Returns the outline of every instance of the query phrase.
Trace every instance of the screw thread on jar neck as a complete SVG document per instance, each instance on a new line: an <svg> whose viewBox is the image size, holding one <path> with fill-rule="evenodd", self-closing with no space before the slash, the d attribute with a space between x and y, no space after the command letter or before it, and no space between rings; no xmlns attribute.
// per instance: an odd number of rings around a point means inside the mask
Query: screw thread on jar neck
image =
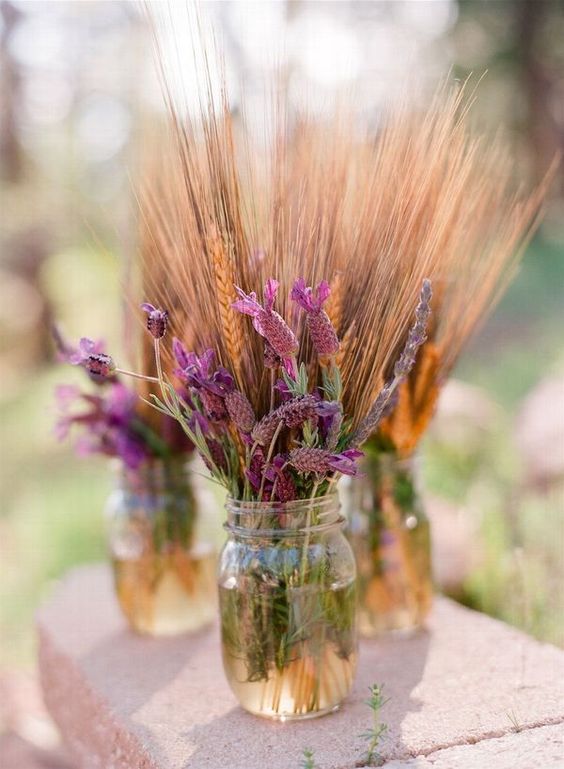
<svg viewBox="0 0 564 769"><path fill-rule="evenodd" d="M227 518L226 527L228 531L244 536L266 536L270 533L279 536L295 536L304 535L309 531L321 531L342 525L343 519L340 513L340 502L337 492L332 492L323 496L284 503L276 502L258 502L239 500L228 498L226 504Z"/></svg>

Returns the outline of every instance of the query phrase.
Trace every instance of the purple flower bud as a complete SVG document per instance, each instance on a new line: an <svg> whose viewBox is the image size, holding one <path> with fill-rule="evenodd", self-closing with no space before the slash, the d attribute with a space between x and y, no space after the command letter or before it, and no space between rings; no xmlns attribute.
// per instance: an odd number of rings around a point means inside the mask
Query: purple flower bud
<svg viewBox="0 0 564 769"><path fill-rule="evenodd" d="M267 414L255 425L251 433L253 440L263 446L269 446L280 424L290 429L301 427L307 421L317 421L318 414L317 409L319 404L313 395L307 395L294 397Z"/></svg>
<svg viewBox="0 0 564 769"><path fill-rule="evenodd" d="M290 473L283 471L281 471L278 475L275 488L276 494L276 498L281 502L289 502L297 499L297 490L293 479Z"/></svg>
<svg viewBox="0 0 564 769"><path fill-rule="evenodd" d="M182 370L186 369L190 365L190 360L189 353L184 345L178 338L174 337L173 339L172 346L174 356L178 364Z"/></svg>
<svg viewBox="0 0 564 769"><path fill-rule="evenodd" d="M328 451L320 448L301 447L291 451L289 455L289 463L300 473L314 473L322 475L327 473L333 470L348 475L356 475L358 471L355 460L362 456L362 452L352 449L336 454L332 454Z"/></svg>
<svg viewBox="0 0 564 769"><path fill-rule="evenodd" d="M302 447L291 450L289 454L289 464L295 468L300 473L309 473L324 474L328 472L330 468L329 463L329 452L319 448Z"/></svg>
<svg viewBox="0 0 564 769"><path fill-rule="evenodd" d="M326 281L321 281L317 287L315 295L311 287L307 287L304 278L299 278L292 288L291 297L307 314L306 323L316 352L321 356L331 356L337 353L340 345L336 332L323 306L330 294L330 287Z"/></svg>
<svg viewBox="0 0 564 769"><path fill-rule="evenodd" d="M350 439L350 445L359 446L375 432L382 418L387 413L390 400L393 396L398 385L410 372L415 362L419 346L425 341L427 324L431 311L430 304L432 295L431 282L426 278L423 283L419 301L415 313L416 317L415 322L408 335L407 341L401 354L394 367L394 380L387 383L380 392L366 416L361 422Z"/></svg>
<svg viewBox="0 0 564 769"><path fill-rule="evenodd" d="M255 492L260 490L263 474L265 462L265 457L262 448L256 448L250 461L249 468L244 472Z"/></svg>
<svg viewBox="0 0 564 769"><path fill-rule="evenodd" d="M331 322L326 312L322 309L314 313L308 313L306 323L315 349L318 355L323 356L330 356L334 355L339 351L340 345L339 340Z"/></svg>
<svg viewBox="0 0 564 769"><path fill-rule="evenodd" d="M358 474L358 467L356 463L356 460L363 456L363 452L356 449L349 449L337 454L331 454L329 458L329 465L331 469L342 474L347 475L354 476Z"/></svg>
<svg viewBox="0 0 564 769"><path fill-rule="evenodd" d="M214 439L207 439L207 445L213 462L218 469L223 472L227 472L228 468L227 461L224 450L220 442ZM202 456L204 462L209 471L213 472L211 464L206 456Z"/></svg>
<svg viewBox="0 0 564 769"><path fill-rule="evenodd" d="M307 420L317 420L317 412L318 402L313 395L308 395L296 397L285 403L277 410L287 427L291 429L302 426Z"/></svg>
<svg viewBox="0 0 564 769"><path fill-rule="evenodd" d="M148 330L155 339L161 339L166 333L169 316L166 310L159 309L148 303L145 303L140 306L148 315L146 323Z"/></svg>
<svg viewBox="0 0 564 769"><path fill-rule="evenodd" d="M342 406L339 402L333 401L329 402L325 401L320 404L322 416L322 427L324 428L325 442L325 446L326 450L333 452L337 447L340 437L343 420L343 413Z"/></svg>
<svg viewBox="0 0 564 769"><path fill-rule="evenodd" d="M277 500L281 502L288 502L297 499L297 492L294 480L291 473L286 470L287 456L278 454L274 459L270 467L265 474L269 480L273 481L273 492Z"/></svg>
<svg viewBox="0 0 564 769"><path fill-rule="evenodd" d="M283 403L287 402L293 398L292 393L285 380L279 378L273 388L278 392Z"/></svg>
<svg viewBox="0 0 564 769"><path fill-rule="evenodd" d="M255 414L251 404L245 395L237 389L225 395L225 404L229 416L239 431L243 433L250 433L256 422Z"/></svg>
<svg viewBox="0 0 564 769"><path fill-rule="evenodd" d="M73 348L67 345L65 349L64 358L73 365L80 365L86 370L93 381L99 383L112 376L116 367L112 358L103 352L103 343L94 341L88 338L82 337L79 342L78 348Z"/></svg>
<svg viewBox="0 0 564 769"><path fill-rule="evenodd" d="M198 428L204 436L208 435L211 430L209 422L204 415L194 409L189 419L189 426L192 431L196 432Z"/></svg>
<svg viewBox="0 0 564 769"><path fill-rule="evenodd" d="M255 292L246 295L239 287L235 287L240 298L232 304L232 307L242 313L250 315L253 319L253 325L257 332L265 338L275 353L282 359L290 359L297 353L299 346L296 336L283 319L273 308L279 284L274 279L269 279L265 285L264 292L264 307L258 302Z"/></svg>
<svg viewBox="0 0 564 769"><path fill-rule="evenodd" d="M252 430L251 434L252 440L262 446L269 446L274 436L279 425L283 423L283 419L278 410L275 410L265 415L260 421L256 423Z"/></svg>
<svg viewBox="0 0 564 769"><path fill-rule="evenodd" d="M116 367L114 361L109 355L102 353L93 353L84 358L82 364L92 378L96 380L102 380L107 378L112 375Z"/></svg>
<svg viewBox="0 0 564 769"><path fill-rule="evenodd" d="M212 421L219 422L225 419L228 415L223 398L215 393L204 387L202 387L198 392L207 417Z"/></svg>
<svg viewBox="0 0 564 769"><path fill-rule="evenodd" d="M431 311L430 303L432 296L431 282L426 278L423 283L418 304L415 313L415 322L409 332L407 341L400 357L397 361L394 367L394 376L400 378L406 377L409 373L414 365L419 348L425 341L427 337L426 332L428 321Z"/></svg>

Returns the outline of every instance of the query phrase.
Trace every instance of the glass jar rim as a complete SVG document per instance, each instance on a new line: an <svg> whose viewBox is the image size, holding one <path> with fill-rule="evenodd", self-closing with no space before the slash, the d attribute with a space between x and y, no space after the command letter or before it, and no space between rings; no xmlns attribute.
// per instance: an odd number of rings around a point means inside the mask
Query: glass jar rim
<svg viewBox="0 0 564 769"><path fill-rule="evenodd" d="M340 506L340 500L338 491L334 490L318 497L311 497L293 500L287 502L246 500L237 499L229 495L227 496L225 506L228 511L232 511L238 513L280 513L305 512L310 507L320 508L331 510L337 510Z"/></svg>
<svg viewBox="0 0 564 769"><path fill-rule="evenodd" d="M310 533L320 533L345 524L345 518L339 514L340 502L338 491L333 491L320 497L301 499L288 502L266 502L238 500L228 496L225 505L229 517L223 527L229 532L244 537L295 537L304 536ZM308 522L308 514L315 509L317 520L314 524ZM330 517L327 521L318 519Z"/></svg>

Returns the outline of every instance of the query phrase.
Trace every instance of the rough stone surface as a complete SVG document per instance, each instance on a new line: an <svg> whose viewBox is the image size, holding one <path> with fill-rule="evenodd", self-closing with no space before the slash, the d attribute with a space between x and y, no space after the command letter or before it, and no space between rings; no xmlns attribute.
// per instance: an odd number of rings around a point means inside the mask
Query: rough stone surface
<svg viewBox="0 0 564 769"><path fill-rule="evenodd" d="M83 769L272 769L298 769L304 747L313 748L319 769L351 769L361 763L365 743L358 736L370 723L370 714L364 702L370 683L383 683L390 698L381 715L390 730L381 751L392 767L448 769L458 767L553 767L564 718L564 651L536 642L513 628L439 598L426 631L410 639L363 642L355 691L339 713L309 722L281 724L258 719L240 709L223 678L217 627L193 636L159 640L137 637L127 631L114 599L108 571L103 567L87 567L71 572L39 614L40 667L46 702L67 744ZM495 763L493 756L519 754L518 742L527 750L545 750L544 763ZM545 733L547 745L543 746L543 728L552 725ZM471 755L484 756L472 764Z"/></svg>
<svg viewBox="0 0 564 769"><path fill-rule="evenodd" d="M383 765L382 769L559 769L564 768L564 733L561 724L523 730L497 738L487 739L472 745L461 745L434 752L425 757L421 756L407 761L393 760Z"/></svg>

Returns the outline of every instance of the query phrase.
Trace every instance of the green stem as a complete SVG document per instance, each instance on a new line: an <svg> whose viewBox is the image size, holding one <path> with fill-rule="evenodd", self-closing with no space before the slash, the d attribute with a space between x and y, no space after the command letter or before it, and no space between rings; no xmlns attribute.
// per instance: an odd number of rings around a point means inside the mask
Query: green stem
<svg viewBox="0 0 564 769"><path fill-rule="evenodd" d="M159 383L160 381L158 378L144 375L133 372L119 368L114 369L115 372L126 376L145 381L155 382Z"/></svg>

